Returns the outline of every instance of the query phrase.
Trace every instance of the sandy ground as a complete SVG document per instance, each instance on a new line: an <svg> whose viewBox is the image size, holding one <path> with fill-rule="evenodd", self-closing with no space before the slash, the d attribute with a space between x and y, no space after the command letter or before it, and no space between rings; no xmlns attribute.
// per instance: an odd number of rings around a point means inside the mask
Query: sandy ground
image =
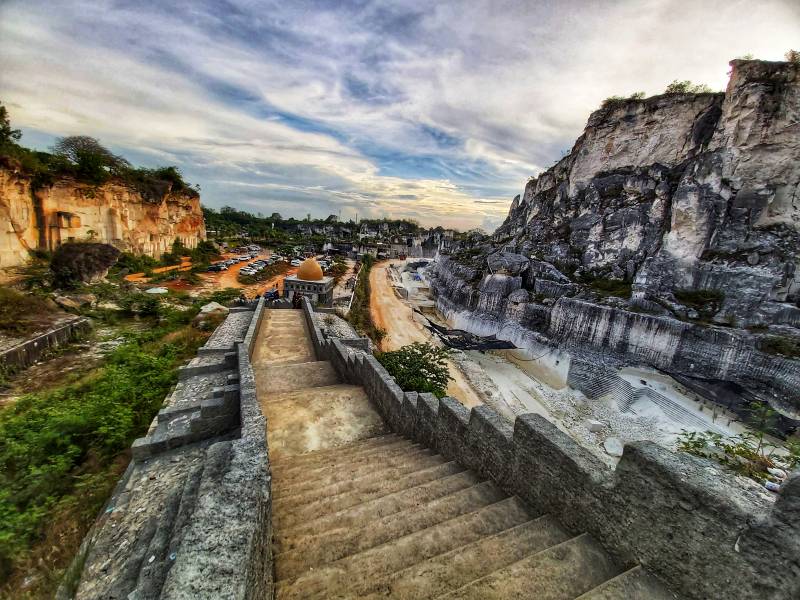
<svg viewBox="0 0 800 600"><path fill-rule="evenodd" d="M387 275L387 269L390 261L385 261L374 265L370 273L370 284L371 294L370 303L372 318L377 326L386 329L387 334L381 343L381 350L390 351L415 342L428 342L440 345L430 332L415 320L412 308L396 295ZM454 361L448 361L450 374L453 379L448 386L446 394L456 397L466 406L470 407L485 403L479 393L472 387Z"/></svg>

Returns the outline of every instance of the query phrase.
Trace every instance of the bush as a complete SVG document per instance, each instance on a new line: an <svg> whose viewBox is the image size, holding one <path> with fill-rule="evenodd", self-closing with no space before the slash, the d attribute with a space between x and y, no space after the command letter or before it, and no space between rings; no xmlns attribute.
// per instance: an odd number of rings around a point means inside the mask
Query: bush
<svg viewBox="0 0 800 600"><path fill-rule="evenodd" d="M689 432L685 430L678 436L678 450L697 456L714 460L733 471L761 483L775 478L769 473L768 468L778 468L788 471L794 470L800 463L800 442L787 442L786 453L777 452L778 448L767 442L766 435L775 433L774 426L776 412L766 404L752 403L749 408L748 423L754 430L728 437L710 431L702 432Z"/></svg>
<svg viewBox="0 0 800 600"><path fill-rule="evenodd" d="M451 378L446 361L450 351L445 348L438 348L428 343L415 342L396 351L377 353L376 358L395 379L397 383L404 391L427 392L432 393L438 397L446 396L446 387Z"/></svg>
<svg viewBox="0 0 800 600"><path fill-rule="evenodd" d="M677 301L686 306L692 307L705 314L715 314L720 310L725 297L724 293L718 290L710 289L678 289L674 291L674 295Z"/></svg>
<svg viewBox="0 0 800 600"><path fill-rule="evenodd" d="M43 299L36 296L23 294L10 288L0 287L0 332L12 336L20 336L29 334L36 330L41 323L41 317L53 311Z"/></svg>
<svg viewBox="0 0 800 600"><path fill-rule="evenodd" d="M713 93L713 91L707 84L695 84L688 80L681 81L677 80L673 80L667 87L664 93L667 94L696 94Z"/></svg>
<svg viewBox="0 0 800 600"><path fill-rule="evenodd" d="M224 288L226 289L214 291L209 297L208 302L216 302L220 304L225 305L240 297L242 290L237 288Z"/></svg>
<svg viewBox="0 0 800 600"><path fill-rule="evenodd" d="M645 98L645 91L640 91L632 94L628 96L612 96L605 99L603 101L601 104L601 108L608 108L618 106L632 100L640 100Z"/></svg>
<svg viewBox="0 0 800 600"><path fill-rule="evenodd" d="M800 339L783 336L770 335L764 337L759 340L758 346L760 350L766 353L774 355L780 355L789 358L800 358Z"/></svg>

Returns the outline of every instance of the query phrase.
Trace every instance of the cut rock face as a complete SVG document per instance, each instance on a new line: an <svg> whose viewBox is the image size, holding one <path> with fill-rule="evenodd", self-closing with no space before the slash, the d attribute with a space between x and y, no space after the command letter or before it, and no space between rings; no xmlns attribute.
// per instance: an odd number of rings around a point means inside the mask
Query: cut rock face
<svg viewBox="0 0 800 600"><path fill-rule="evenodd" d="M566 350L573 356L594 364L600 352L612 368L622 365L648 367L694 381L742 387L742 417L749 401L767 402L789 420L800 421L800 360L776 349L791 347L800 334L800 211L793 199L800 184L799 143L795 125L800 108L800 64L735 59L726 93L676 94L611 102L593 113L570 154L526 185L524 194L515 199L504 223L490 237L451 247L427 270L438 309L457 327L478 335L499 337L526 349L543 342Z"/></svg>

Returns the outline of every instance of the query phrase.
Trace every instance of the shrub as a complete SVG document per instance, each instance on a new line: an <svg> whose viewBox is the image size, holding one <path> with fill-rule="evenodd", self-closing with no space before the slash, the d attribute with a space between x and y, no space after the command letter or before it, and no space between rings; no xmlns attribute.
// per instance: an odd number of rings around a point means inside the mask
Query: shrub
<svg viewBox="0 0 800 600"><path fill-rule="evenodd" d="M729 437L710 431L702 432L689 432L685 430L678 436L678 450L715 461L737 473L762 483L773 478L767 469L778 468L788 471L795 469L800 463L800 443L788 442L784 453L777 452L778 448L767 441L766 436L774 431L774 423L776 412L766 404L752 403L749 408L749 415L747 419L753 430Z"/></svg>
<svg viewBox="0 0 800 600"><path fill-rule="evenodd" d="M38 328L41 323L41 317L53 311L41 297L20 293L10 288L0 287L0 332L13 336L19 336L31 333Z"/></svg>
<svg viewBox="0 0 800 600"><path fill-rule="evenodd" d="M674 292L675 299L682 304L696 309L701 312L708 314L714 314L719 311L724 301L725 296L723 292L719 290L709 289L676 289Z"/></svg>
<svg viewBox="0 0 800 600"><path fill-rule="evenodd" d="M215 291L210 295L208 301L211 302L216 302L223 305L226 305L236 299L241 295L241 289L235 288L224 288L224 289Z"/></svg>
<svg viewBox="0 0 800 600"><path fill-rule="evenodd" d="M664 93L667 94L696 94L713 93L713 91L707 84L695 84L688 80L681 81L677 80L673 80L667 87Z"/></svg>
<svg viewBox="0 0 800 600"><path fill-rule="evenodd" d="M601 108L607 108L617 106L623 104L628 101L633 100L639 100L644 99L646 95L644 91L640 91L632 94L628 96L612 96L605 99L603 101L601 104Z"/></svg>
<svg viewBox="0 0 800 600"><path fill-rule="evenodd" d="M377 353L376 358L395 379L397 383L404 391L427 392L432 393L438 397L443 397L446 393L447 384L452 378L449 374L447 363L447 358L450 352L445 348L438 348L428 343L416 342L394 351Z"/></svg>
<svg viewBox="0 0 800 600"><path fill-rule="evenodd" d="M786 336L769 335L760 339L758 345L759 349L767 354L780 355L789 358L800 358L800 339Z"/></svg>

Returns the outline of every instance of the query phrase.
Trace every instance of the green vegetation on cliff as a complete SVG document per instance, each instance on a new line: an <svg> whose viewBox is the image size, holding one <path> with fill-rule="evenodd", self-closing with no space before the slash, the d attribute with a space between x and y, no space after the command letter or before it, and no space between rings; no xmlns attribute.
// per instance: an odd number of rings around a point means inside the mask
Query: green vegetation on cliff
<svg viewBox="0 0 800 600"><path fill-rule="evenodd" d="M50 185L60 178L70 178L82 183L98 186L113 180L137 191L146 201L157 202L167 193L180 193L198 198L199 187L186 184L178 167L170 166L151 169L133 167L126 159L114 154L94 138L87 136L71 136L60 138L49 152L33 150L20 145L21 131L11 127L9 111L0 102L0 165L13 166L32 178L35 187L42 187Z"/></svg>

